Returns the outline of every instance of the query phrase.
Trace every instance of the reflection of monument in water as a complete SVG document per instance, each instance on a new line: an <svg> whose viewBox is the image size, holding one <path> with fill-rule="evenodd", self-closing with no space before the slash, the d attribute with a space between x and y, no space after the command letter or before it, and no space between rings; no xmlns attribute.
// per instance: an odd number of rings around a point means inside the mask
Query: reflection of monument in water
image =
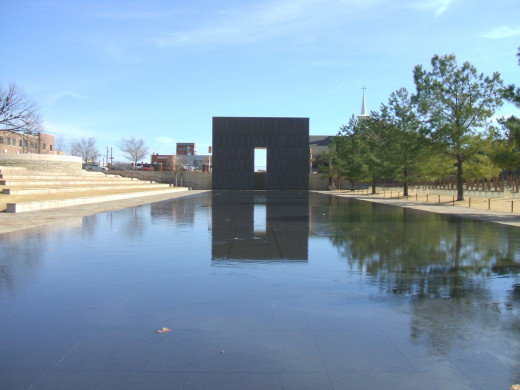
<svg viewBox="0 0 520 390"><path fill-rule="evenodd" d="M212 260L299 260L304 261L308 260L309 212L309 192L247 191L214 191L212 195Z"/></svg>

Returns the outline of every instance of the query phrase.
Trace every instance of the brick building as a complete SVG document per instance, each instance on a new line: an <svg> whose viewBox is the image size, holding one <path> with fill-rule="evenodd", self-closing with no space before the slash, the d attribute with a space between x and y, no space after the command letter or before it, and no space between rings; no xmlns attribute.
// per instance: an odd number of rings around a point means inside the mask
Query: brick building
<svg viewBox="0 0 520 390"><path fill-rule="evenodd" d="M26 133L20 133L7 130L0 130L0 153L21 153L44 154L56 154L54 140L54 136L49 134L43 133L32 134Z"/></svg>
<svg viewBox="0 0 520 390"><path fill-rule="evenodd" d="M151 159L151 163L154 169L154 170L161 171L174 171L175 167L177 163L177 156L175 155L166 155L152 154Z"/></svg>
<svg viewBox="0 0 520 390"><path fill-rule="evenodd" d="M196 147L195 143L177 143L176 146L176 155L180 156L181 155L197 155Z"/></svg>

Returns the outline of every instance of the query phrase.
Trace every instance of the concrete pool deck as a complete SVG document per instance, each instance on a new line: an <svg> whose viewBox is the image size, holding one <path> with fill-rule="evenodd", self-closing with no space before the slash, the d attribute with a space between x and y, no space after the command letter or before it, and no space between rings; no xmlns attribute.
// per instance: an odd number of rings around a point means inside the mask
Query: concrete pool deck
<svg viewBox="0 0 520 390"><path fill-rule="evenodd" d="M57 223L62 223L86 216L116 210L182 197L195 195L209 190L187 190L125 199L115 199L108 201L89 204L20 213L0 213L0 234ZM453 206L451 202L429 203L407 199L388 198L386 197L339 191L313 191L325 195L358 199L358 200L378 203L442 214L474 219L520 227L520 214L497 210L488 210L480 208L469 208L457 202ZM487 198L476 199L473 204L487 202ZM503 209L508 205L504 201Z"/></svg>

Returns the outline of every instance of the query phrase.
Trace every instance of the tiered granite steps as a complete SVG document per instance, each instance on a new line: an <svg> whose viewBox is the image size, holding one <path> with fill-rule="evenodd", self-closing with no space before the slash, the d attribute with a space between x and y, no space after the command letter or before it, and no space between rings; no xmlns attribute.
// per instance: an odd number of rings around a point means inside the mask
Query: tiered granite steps
<svg viewBox="0 0 520 390"><path fill-rule="evenodd" d="M52 172L34 171L21 167L6 167L0 166L0 212L15 213L89 204L93 203L183 191L188 189L180 187L172 187L168 184L161 184L97 172L91 172L83 171L76 175L60 172Z"/></svg>

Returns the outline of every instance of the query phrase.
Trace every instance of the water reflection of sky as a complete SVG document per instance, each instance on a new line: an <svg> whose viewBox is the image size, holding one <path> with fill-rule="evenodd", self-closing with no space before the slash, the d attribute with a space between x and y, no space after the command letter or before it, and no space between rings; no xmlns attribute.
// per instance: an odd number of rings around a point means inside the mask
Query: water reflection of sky
<svg viewBox="0 0 520 390"><path fill-rule="evenodd" d="M66 226L57 225L0 236L0 362L0 388L25 382L17 388L50 388L65 377L74 378L94 372L108 375L86 380L90 385L107 385L103 380L126 372L183 374L184 388L203 388L202 383L223 374L244 385L253 379L268 381L273 372L285 389L305 382L318 389L384 385L388 388L505 388L520 381L520 233L516 228L307 193L289 192L216 192L86 217ZM166 325L172 329L170 350L160 344L152 332ZM212 353L231 348L226 358Z"/></svg>

